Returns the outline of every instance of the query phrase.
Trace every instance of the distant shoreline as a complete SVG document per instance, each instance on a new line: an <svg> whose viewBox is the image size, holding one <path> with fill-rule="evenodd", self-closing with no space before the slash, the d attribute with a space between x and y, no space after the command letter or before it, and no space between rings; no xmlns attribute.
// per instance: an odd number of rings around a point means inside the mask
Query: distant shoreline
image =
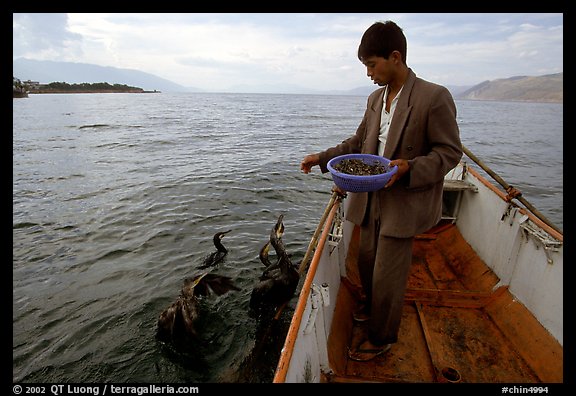
<svg viewBox="0 0 576 396"><path fill-rule="evenodd" d="M15 87L17 88L16 82L20 83L23 89L30 94L57 94L80 93L84 94L89 93L160 93L160 91L154 90L144 90L143 88L131 86L124 84L111 84L106 82L98 83L78 83L71 84L64 82L54 82L47 84L42 84L32 81L27 81L21 82L17 79L15 79Z"/></svg>
<svg viewBox="0 0 576 396"><path fill-rule="evenodd" d="M74 94L107 93L161 93L161 91L153 90L154 91L136 90L73 90L75 91L67 90L36 90L27 92L30 94Z"/></svg>

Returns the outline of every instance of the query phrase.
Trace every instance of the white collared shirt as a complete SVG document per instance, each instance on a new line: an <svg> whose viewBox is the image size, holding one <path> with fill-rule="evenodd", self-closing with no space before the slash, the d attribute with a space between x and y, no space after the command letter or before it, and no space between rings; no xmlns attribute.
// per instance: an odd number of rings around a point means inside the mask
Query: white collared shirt
<svg viewBox="0 0 576 396"><path fill-rule="evenodd" d="M387 84L386 86L383 98L383 104L381 116L380 131L379 136L378 155L383 156L385 146L390 126L392 119L398 100L400 94L403 88L401 88L393 99L390 106L390 111L386 111L386 101L388 94L388 90L389 86Z"/></svg>

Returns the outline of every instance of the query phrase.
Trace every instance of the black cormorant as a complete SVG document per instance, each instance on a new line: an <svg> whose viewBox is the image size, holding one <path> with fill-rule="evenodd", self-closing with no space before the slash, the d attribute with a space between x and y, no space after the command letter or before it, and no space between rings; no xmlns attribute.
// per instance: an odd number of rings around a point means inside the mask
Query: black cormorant
<svg viewBox="0 0 576 396"><path fill-rule="evenodd" d="M228 253L227 249L224 246L221 241L224 236L232 230L228 230L228 231L216 233L213 238L213 243L217 250L211 253L204 258L203 264L198 267L198 269L203 269L214 266L220 263Z"/></svg>
<svg viewBox="0 0 576 396"><path fill-rule="evenodd" d="M263 304L281 305L291 299L298 285L300 275L298 270L292 263L281 238L284 232L283 217L281 213L276 224L272 229L270 233L270 240L263 247L260 251L260 259L266 267L261 277L259 282L254 288L251 294L250 305L251 308L256 308ZM268 252L270 244L276 250L277 262L273 264L268 260Z"/></svg>
<svg viewBox="0 0 576 396"><path fill-rule="evenodd" d="M272 240L276 241L280 239L282 236L285 228L283 222L283 214L280 214L276 224L271 231L270 235L269 240L260 250L259 255L260 260L266 268L260 278L260 279L267 278L270 271L274 270L279 268L279 262L272 264L269 259L269 251L271 244ZM276 246L279 245L275 242Z"/></svg>
<svg viewBox="0 0 576 396"><path fill-rule="evenodd" d="M179 297L168 307L160 314L157 323L157 336L160 340L167 341L185 341L196 338L197 334L194 325L199 313L198 304L200 296L204 296L208 294L210 290L218 295L222 295L231 290L240 290L233 283L231 278L225 276L213 274L206 272L190 278L185 279Z"/></svg>

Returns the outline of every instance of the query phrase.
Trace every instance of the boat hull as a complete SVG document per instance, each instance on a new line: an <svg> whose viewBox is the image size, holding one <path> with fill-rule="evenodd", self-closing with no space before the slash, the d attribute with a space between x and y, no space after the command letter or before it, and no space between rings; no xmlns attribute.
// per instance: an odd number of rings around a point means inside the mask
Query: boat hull
<svg viewBox="0 0 576 396"><path fill-rule="evenodd" d="M526 210L510 203L506 196L479 174L463 163L448 175L445 183L443 219L437 226L416 238L413 259L398 342L389 353L368 363L352 362L347 357L347 350L365 335L366 328L352 323L352 312L359 298L360 288L355 261L359 228L342 219L346 209L346 200L333 206L307 275L273 382L563 382L562 311L563 236L549 227Z"/></svg>

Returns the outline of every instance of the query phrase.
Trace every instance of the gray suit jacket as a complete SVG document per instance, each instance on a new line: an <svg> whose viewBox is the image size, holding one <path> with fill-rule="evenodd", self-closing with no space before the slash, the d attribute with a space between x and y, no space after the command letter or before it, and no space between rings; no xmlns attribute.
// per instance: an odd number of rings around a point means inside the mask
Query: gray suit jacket
<svg viewBox="0 0 576 396"><path fill-rule="evenodd" d="M380 206L381 234L394 237L412 237L429 229L440 220L442 212L442 192L444 176L457 165L462 156L462 149L456 117L456 106L450 93L445 87L422 80L409 69L409 75L400 94L390 127L384 152L384 156L390 159L405 159L409 161L410 170L390 188L382 189L372 193L347 193L350 200L346 218L356 224L362 224L367 212L368 194L373 194L372 199L378 199ZM327 162L334 157L350 153L377 154L378 140L385 87L375 91L369 96L364 116L355 134L339 144L320 153L320 167L323 173L328 171Z"/></svg>

